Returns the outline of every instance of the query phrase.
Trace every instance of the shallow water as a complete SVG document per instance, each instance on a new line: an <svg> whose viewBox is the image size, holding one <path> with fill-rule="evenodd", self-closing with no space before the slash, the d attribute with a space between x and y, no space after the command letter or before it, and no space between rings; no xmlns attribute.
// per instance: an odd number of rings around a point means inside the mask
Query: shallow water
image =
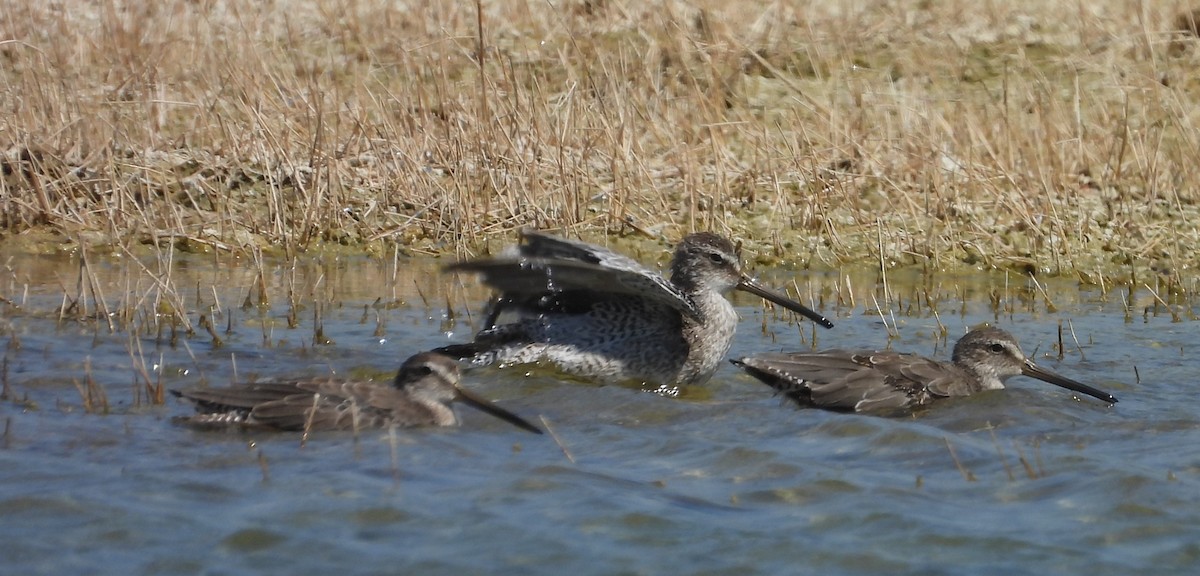
<svg viewBox="0 0 1200 576"><path fill-rule="evenodd" d="M1026 280L993 274L925 279L914 273L891 273L887 298L875 273L865 269L842 276L796 276L801 292L818 295L837 328L826 332L764 310L751 298L736 299L743 319L732 355L816 347L885 347L894 325L894 349L945 356L939 320L953 338L972 324L989 321L1013 331L1041 365L1114 393L1122 402L1112 407L1030 379L1015 378L1007 390L949 402L912 418L890 419L799 410L783 404L765 387L728 365L706 386L673 400L630 388L561 382L550 374L488 369L469 372L465 384L520 415L548 420L556 436L534 436L463 407L464 426L452 429L313 435L305 445L297 434L198 433L169 421L189 409L169 398L164 406L148 403L139 369L170 389L266 375L388 375L406 355L471 334L469 311L477 313L486 295L471 281L437 275L435 260L384 262L360 258L263 265L225 258L191 256L174 262L56 258L12 255L0 276L0 337L7 342L0 420L0 553L6 572L27 574L322 573L676 573L952 574L1177 572L1200 565L1200 419L1191 387L1200 371L1191 309L1177 322L1140 292L1127 315L1121 294L1051 282L1054 311ZM170 341L172 309L197 326L200 311L213 318L220 347L203 328ZM79 388L90 378L107 393L108 414L87 413ZM1059 323L1068 331L1062 360L1056 350ZM257 297L260 276L268 304L241 306ZM89 296L64 313L61 307L82 292ZM782 286L793 276L780 272L770 278Z"/></svg>

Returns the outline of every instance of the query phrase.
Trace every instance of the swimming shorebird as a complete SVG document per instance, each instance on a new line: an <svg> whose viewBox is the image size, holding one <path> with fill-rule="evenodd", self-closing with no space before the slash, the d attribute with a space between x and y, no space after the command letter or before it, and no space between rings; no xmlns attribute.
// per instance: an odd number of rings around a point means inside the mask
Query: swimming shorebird
<svg viewBox="0 0 1200 576"><path fill-rule="evenodd" d="M1118 402L1112 395L1041 368L1023 354L1013 336L1000 328L986 327L967 332L955 345L951 362L938 361L920 356L889 351L864 351L831 350L818 352L766 353L731 361L752 375L802 406L849 412L890 413L909 411L947 397L966 396L982 391L1005 388L1003 382L1011 376L1025 375L1112 403Z"/></svg>
<svg viewBox="0 0 1200 576"><path fill-rule="evenodd" d="M471 343L441 347L437 351L479 365L548 362L567 374L603 382L638 382L666 387L703 383L710 378L730 349L738 318L735 310L725 296L732 288L747 291L805 316L829 329L831 321L785 296L763 286L742 272L738 251L730 241L713 233L688 234L677 246L671 259L669 280L630 259L602 247L532 231L522 231L522 243L505 251L497 258L461 262L447 266L448 270L480 273L484 282L498 292L487 321ZM517 312L516 322L496 325L501 312Z"/></svg>
<svg viewBox="0 0 1200 576"><path fill-rule="evenodd" d="M207 429L236 427L295 431L304 430L353 430L395 427L450 426L459 424L450 402L458 400L523 429L540 434L541 430L520 417L460 387L457 362L446 356L425 352L413 356L404 362L392 383L327 379L257 383L227 388L211 389L172 390L172 394L190 401L196 406L197 414L180 419L185 425Z"/></svg>

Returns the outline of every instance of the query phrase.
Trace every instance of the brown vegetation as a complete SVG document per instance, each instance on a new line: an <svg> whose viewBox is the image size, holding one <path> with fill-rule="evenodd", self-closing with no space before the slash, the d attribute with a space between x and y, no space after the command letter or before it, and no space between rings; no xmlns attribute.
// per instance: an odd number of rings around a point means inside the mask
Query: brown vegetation
<svg viewBox="0 0 1200 576"><path fill-rule="evenodd" d="M629 230L675 238L692 229L713 229L745 240L763 263L823 267L854 261L941 267L959 264L1129 281L1133 270L1153 270L1184 286L1194 281L1200 172L1198 49L1188 5L1118 2L767 2L571 0L554 3L487 0L478 14L474 3L212 0L24 2L0 1L0 235L10 242L60 240L92 246L167 244L198 250L297 252L338 243L386 254L393 243L415 252L460 252L512 238L511 230L527 226L566 228L585 237Z"/></svg>

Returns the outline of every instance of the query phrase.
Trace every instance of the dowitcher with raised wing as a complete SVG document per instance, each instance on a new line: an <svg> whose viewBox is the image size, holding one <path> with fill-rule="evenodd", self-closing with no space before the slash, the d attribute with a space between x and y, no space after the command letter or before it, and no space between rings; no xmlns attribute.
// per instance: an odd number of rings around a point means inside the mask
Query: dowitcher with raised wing
<svg viewBox="0 0 1200 576"><path fill-rule="evenodd" d="M436 351L480 365L548 362L567 374L602 382L639 382L667 387L707 382L728 353L739 318L725 295L734 289L750 292L830 328L832 323L819 314L752 279L742 271L738 252L729 240L710 232L687 235L677 246L671 259L669 280L628 258L599 246L525 230L520 245L509 249L496 258L461 262L448 266L449 270L478 273L498 294L484 327L470 343L446 346ZM502 312L516 312L517 318L511 323L496 325Z"/></svg>
<svg viewBox="0 0 1200 576"><path fill-rule="evenodd" d="M199 428L250 428L284 430L354 430L396 427L443 426L458 425L458 420L451 405L452 401L460 401L523 429L540 434L540 429L518 416L460 387L457 362L446 356L425 352L406 359L392 383L322 379L281 382L266 382L223 388L183 390L171 392L195 404L198 414L180 419L184 424Z"/></svg>
<svg viewBox="0 0 1200 576"><path fill-rule="evenodd" d="M870 351L832 350L817 352L765 353L731 361L752 375L802 406L849 412L900 413L950 397L967 396L981 391L1004 388L1004 381L1013 376L1024 375L1111 403L1118 402L1113 395L1072 380L1040 367L1022 353L1015 338L1003 329L987 327L969 331L955 345L951 362L938 361L920 356L889 351Z"/></svg>

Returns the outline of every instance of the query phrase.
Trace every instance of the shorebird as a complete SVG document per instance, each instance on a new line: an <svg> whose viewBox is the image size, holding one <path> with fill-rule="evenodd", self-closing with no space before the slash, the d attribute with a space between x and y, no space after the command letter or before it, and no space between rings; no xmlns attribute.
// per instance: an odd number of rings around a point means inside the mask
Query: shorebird
<svg viewBox="0 0 1200 576"><path fill-rule="evenodd" d="M541 430L527 421L460 387L457 362L446 356L425 352L413 356L404 362L392 383L322 379L281 382L266 382L219 389L195 389L170 392L195 404L197 414L179 419L186 425L202 429L234 428L269 429L290 431L378 429L392 427L451 426L459 424L450 402L458 400L528 431L541 434Z"/></svg>
<svg viewBox="0 0 1200 576"><path fill-rule="evenodd" d="M483 282L498 292L484 326L471 343L446 346L435 350L478 366L500 363L506 365L548 362L567 374L599 382L636 382L667 388L706 382L729 351L739 318L725 295L734 289L750 292L830 328L831 321L784 295L764 287L742 271L738 252L728 239L708 232L688 235L676 246L670 265L669 281L629 258L601 247L532 231L523 231L521 245L507 249L497 258L461 262L447 266L447 270L481 273ZM516 311L517 319L512 323L496 325L501 312Z"/></svg>
<svg viewBox="0 0 1200 576"><path fill-rule="evenodd" d="M1003 389L1006 378L1024 375L1111 403L1118 402L1114 396L1039 367L1022 353L1015 338L1003 329L986 327L967 332L955 345L950 363L916 355L886 351L869 351L832 350L817 352L767 353L730 361L802 406L849 412L885 413L903 413L948 397L965 396L986 390Z"/></svg>

